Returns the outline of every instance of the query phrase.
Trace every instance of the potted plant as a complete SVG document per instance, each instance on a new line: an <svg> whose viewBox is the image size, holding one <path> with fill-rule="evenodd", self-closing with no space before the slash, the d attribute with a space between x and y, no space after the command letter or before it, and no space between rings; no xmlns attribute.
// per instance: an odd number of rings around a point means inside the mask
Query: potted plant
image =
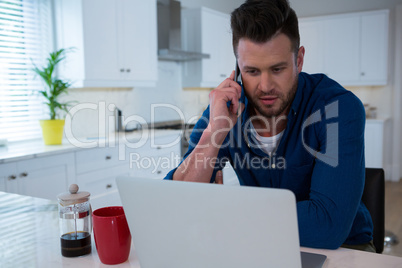
<svg viewBox="0 0 402 268"><path fill-rule="evenodd" d="M47 145L52 145L61 144L63 135L64 125L64 116L60 117L60 112L64 111L68 113L67 109L71 102L60 102L59 97L66 93L71 85L69 81L60 80L55 73L55 68L61 61L65 59L66 49L62 49L50 53L46 65L42 67L38 67L34 64L34 68L32 69L43 81L45 85L45 88L39 92L46 100L45 104L49 107L49 120L40 120L44 142Z"/></svg>

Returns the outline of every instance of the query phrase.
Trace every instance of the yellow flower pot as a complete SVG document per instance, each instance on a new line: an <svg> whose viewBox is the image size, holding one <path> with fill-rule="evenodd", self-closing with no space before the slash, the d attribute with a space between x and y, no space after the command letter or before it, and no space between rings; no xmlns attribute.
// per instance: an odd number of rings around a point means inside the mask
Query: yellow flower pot
<svg viewBox="0 0 402 268"><path fill-rule="evenodd" d="M62 144L63 132L64 128L65 120L60 119L56 119L54 120L40 120L40 124L42 128L42 129L43 138L45 145L57 145Z"/></svg>

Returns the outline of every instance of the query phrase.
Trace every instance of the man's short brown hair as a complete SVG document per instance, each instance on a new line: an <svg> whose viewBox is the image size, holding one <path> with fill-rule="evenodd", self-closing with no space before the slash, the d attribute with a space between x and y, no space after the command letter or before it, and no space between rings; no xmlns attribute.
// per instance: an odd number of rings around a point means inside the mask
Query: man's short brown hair
<svg viewBox="0 0 402 268"><path fill-rule="evenodd" d="M282 33L286 35L290 39L292 46L292 50L297 54L300 43L300 39L298 25L298 19L296 13L290 6L287 0L247 0L246 2L232 12L231 17L232 38L234 52L237 58L237 49L240 38L245 38L258 43L263 43L268 41L277 34Z"/></svg>

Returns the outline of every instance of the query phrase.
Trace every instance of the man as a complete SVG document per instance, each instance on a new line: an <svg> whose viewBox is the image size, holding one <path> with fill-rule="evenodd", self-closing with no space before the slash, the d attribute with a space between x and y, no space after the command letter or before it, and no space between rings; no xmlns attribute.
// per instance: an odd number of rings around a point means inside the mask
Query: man
<svg viewBox="0 0 402 268"><path fill-rule="evenodd" d="M166 179L189 181L222 183L221 170L227 160L233 165L241 185L291 189L296 196L300 239L301 246L334 249L343 246L371 251L375 251L372 241L372 223L370 215L361 200L364 184L364 137L365 115L363 106L357 97L323 74L310 75L302 72L305 49L300 47L297 16L286 0L248 0L231 14L234 52L238 61L243 87L236 82L234 73L210 93L210 105L196 125L191 136L190 148L179 167L168 174Z"/></svg>

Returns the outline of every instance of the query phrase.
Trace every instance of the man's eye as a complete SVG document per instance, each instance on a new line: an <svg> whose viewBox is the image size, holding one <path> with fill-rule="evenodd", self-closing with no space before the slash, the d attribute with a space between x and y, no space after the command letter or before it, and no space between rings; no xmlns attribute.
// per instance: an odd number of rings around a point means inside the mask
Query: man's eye
<svg viewBox="0 0 402 268"><path fill-rule="evenodd" d="M247 70L246 72L251 75L253 75L257 74L257 71L255 70Z"/></svg>
<svg viewBox="0 0 402 268"><path fill-rule="evenodd" d="M274 68L273 71L274 73L278 73L282 71L284 69L282 68Z"/></svg>

